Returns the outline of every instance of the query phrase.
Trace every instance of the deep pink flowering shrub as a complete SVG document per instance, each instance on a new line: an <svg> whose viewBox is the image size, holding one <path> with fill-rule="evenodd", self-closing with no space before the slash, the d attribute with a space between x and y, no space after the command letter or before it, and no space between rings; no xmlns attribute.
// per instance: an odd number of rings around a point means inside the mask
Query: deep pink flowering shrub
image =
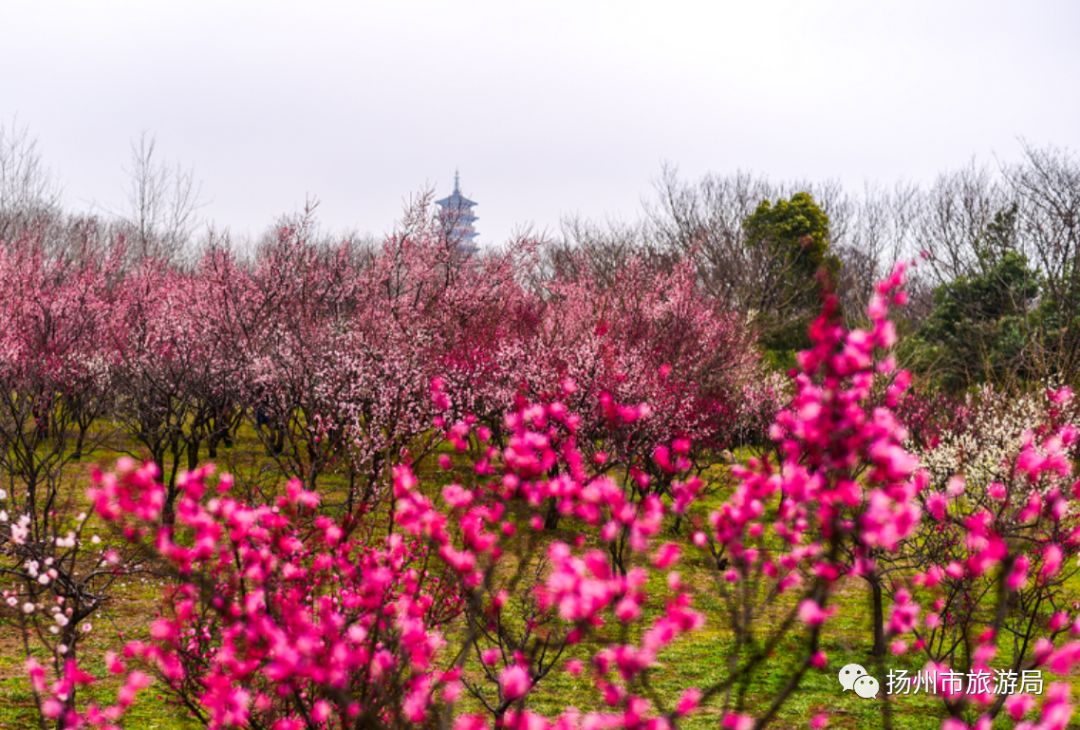
<svg viewBox="0 0 1080 730"><path fill-rule="evenodd" d="M460 597L448 577L430 568L430 544L396 533L380 538L358 532L347 533L338 523L315 512L320 497L293 482L273 505L250 506L231 498L231 479L224 477L212 487L207 467L183 476L174 526L158 527L164 492L151 465L137 469L129 462L118 464L118 473L100 476L91 494L97 512L133 540L153 536L153 548L175 579L164 604L168 609L150 626L150 645L128 644L124 654L150 663L163 684L211 727L246 726L303 727L304 718L317 718L321 726L378 726L422 717L432 689L447 679L432 662L444 642L439 628L460 611Z"/></svg>
<svg viewBox="0 0 1080 730"><path fill-rule="evenodd" d="M837 315L835 298L830 294L810 330L811 348L799 354L794 399L777 416L770 433L778 447L780 464L764 457L733 469L739 483L725 505L708 517L708 529L695 536L695 542L708 547L718 566L720 591L734 638L729 661L741 670L706 692L706 696L723 693L723 707L737 727L745 713L746 681L762 671L773 650L798 626L802 633L795 670L763 716L747 724L769 722L800 684L806 672L826 666L828 659L821 649L821 629L837 611L830 599L843 580L873 571L873 551L893 551L914 531L922 514L915 498L921 486L916 470L917 460L902 446L906 434L893 412L907 385L907 374L897 371L889 352L895 342L895 331L887 316L890 305L903 303L902 268L880 285L868 311L872 329L847 331Z"/></svg>
<svg viewBox="0 0 1080 730"><path fill-rule="evenodd" d="M987 724L1004 712L1019 721L1036 707L1033 695L996 693L997 669L1018 677L1034 669L1065 676L1080 659L1075 597L1067 585L1077 576L1080 551L1080 523L1076 518L1080 484L1074 458L1078 429L1071 419L1073 395L1068 388L1056 388L1042 394L1013 399L1013 406L1003 412L998 399L987 393L970 416L981 428L946 434L937 448L925 455L934 477L919 497L928 514L915 540L901 551L893 585L893 605L888 627L892 653L924 656L928 669L983 674L995 680L982 688L943 686L941 694L947 711L958 719ZM1064 727L1070 714L1067 684L1052 689L1038 727ZM953 476L943 477L945 465L957 469ZM983 422L982 408L990 414L990 422Z"/></svg>
<svg viewBox="0 0 1080 730"><path fill-rule="evenodd" d="M912 446L917 449L929 449L937 446L943 433L963 428L969 413L970 407L963 399L939 392L924 393L911 388L901 400L897 412L898 416L905 425L912 440Z"/></svg>
<svg viewBox="0 0 1080 730"><path fill-rule="evenodd" d="M503 363L478 388L502 391L492 402L503 405L520 392L533 401L560 399L582 416L581 429L594 441L603 441L597 449L621 462L635 460L661 442L687 438L694 450L723 448L754 435L760 412L772 402L748 328L734 313L723 311L702 293L692 266L680 263L669 272L650 271L641 261L634 261L616 273L610 282L586 276L556 277L547 282L531 317L524 316L515 336L505 337L491 353ZM652 417L632 420L614 417L613 404L648 404ZM576 389L568 394L561 385L569 379ZM505 404L497 410L499 420Z"/></svg>

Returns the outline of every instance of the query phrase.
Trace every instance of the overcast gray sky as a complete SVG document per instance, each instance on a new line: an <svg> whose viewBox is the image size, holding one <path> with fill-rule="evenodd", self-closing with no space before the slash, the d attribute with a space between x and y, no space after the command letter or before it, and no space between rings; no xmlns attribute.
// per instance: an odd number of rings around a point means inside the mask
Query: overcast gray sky
<svg viewBox="0 0 1080 730"><path fill-rule="evenodd" d="M596 219L635 216L665 161L687 175L748 169L779 178L837 179L859 187L863 181L924 180L973 158L1016 158L1019 138L1080 149L1080 1L796 1L530 2L450 0L439 2L229 2L0 0L0 120L29 125L71 208L120 207L131 140L145 130L156 136L160 156L194 167L208 204L201 213L240 234L253 234L315 195L324 225L378 233L391 227L408 195L429 186L445 193L460 166L464 193L478 201L480 240L498 242L521 224L554 231L561 216L574 213Z"/></svg>

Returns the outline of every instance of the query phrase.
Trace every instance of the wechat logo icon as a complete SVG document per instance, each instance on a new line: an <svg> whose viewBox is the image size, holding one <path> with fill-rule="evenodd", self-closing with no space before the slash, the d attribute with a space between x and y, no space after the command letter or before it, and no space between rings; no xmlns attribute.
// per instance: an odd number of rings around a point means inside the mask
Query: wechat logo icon
<svg viewBox="0 0 1080 730"><path fill-rule="evenodd" d="M877 696L879 689L879 681L868 674L863 666L856 664L848 664L841 669L838 676L843 691L853 690L860 698L869 699Z"/></svg>

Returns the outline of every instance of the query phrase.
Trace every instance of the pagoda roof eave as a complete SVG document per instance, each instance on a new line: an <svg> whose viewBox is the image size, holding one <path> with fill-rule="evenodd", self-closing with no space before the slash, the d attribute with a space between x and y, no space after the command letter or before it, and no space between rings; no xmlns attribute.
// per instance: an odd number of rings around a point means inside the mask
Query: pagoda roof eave
<svg viewBox="0 0 1080 730"><path fill-rule="evenodd" d="M437 205L445 207L458 207L475 206L479 204L459 194L435 201Z"/></svg>

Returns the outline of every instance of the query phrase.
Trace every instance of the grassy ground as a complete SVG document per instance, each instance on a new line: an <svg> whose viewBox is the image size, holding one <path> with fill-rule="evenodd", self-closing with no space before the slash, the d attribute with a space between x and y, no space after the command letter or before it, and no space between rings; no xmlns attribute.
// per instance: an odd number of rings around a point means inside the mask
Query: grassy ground
<svg viewBox="0 0 1080 730"><path fill-rule="evenodd" d="M821 711L830 713L830 727L867 729L881 727L880 704L841 690L835 673L846 663L861 663L873 672L873 663L867 654L870 611L865 587L854 581L843 586L838 596L839 614L827 626L822 647L829 657L828 669L807 674L799 690L783 708L774 726L784 728L807 727L810 718ZM686 686L705 687L724 677L731 637L718 620L722 610L715 586L716 570L704 562L691 560L679 565L685 582L694 589L696 606L710 618L704 629L676 643L661 655L655 688L670 706ZM89 669L101 677L104 668L92 660L121 641L144 636L160 596L159 586L145 580L132 580L119 587L116 600L93 617L94 627L81 655L91 658ZM20 730L36 726L36 715L24 672L21 636L11 617L0 614L0 730ZM572 705L587 711L596 697L585 679L576 679L562 672L541 682L530 699L535 710L553 715ZM266 483L276 474L254 433L244 430L234 448L222 450L217 461L219 469ZM749 712L762 711L791 675L800 647L782 643L749 690ZM129 715L126 727L149 730L181 730L198 726L151 689L143 694ZM939 728L943 709L938 699L924 695L891 697L896 728ZM70 488L79 492L85 487L90 463L110 464L120 451L106 438L102 446L70 469ZM719 727L719 712L707 708L683 724L690 729ZM711 499L719 501L726 477L726 467L717 464L706 473L713 487ZM890 657L886 661L887 668L917 670L915 661ZM342 485L329 476L319 488L331 498ZM107 700L116 688L105 682L91 691ZM1010 727L1004 719L997 726Z"/></svg>

